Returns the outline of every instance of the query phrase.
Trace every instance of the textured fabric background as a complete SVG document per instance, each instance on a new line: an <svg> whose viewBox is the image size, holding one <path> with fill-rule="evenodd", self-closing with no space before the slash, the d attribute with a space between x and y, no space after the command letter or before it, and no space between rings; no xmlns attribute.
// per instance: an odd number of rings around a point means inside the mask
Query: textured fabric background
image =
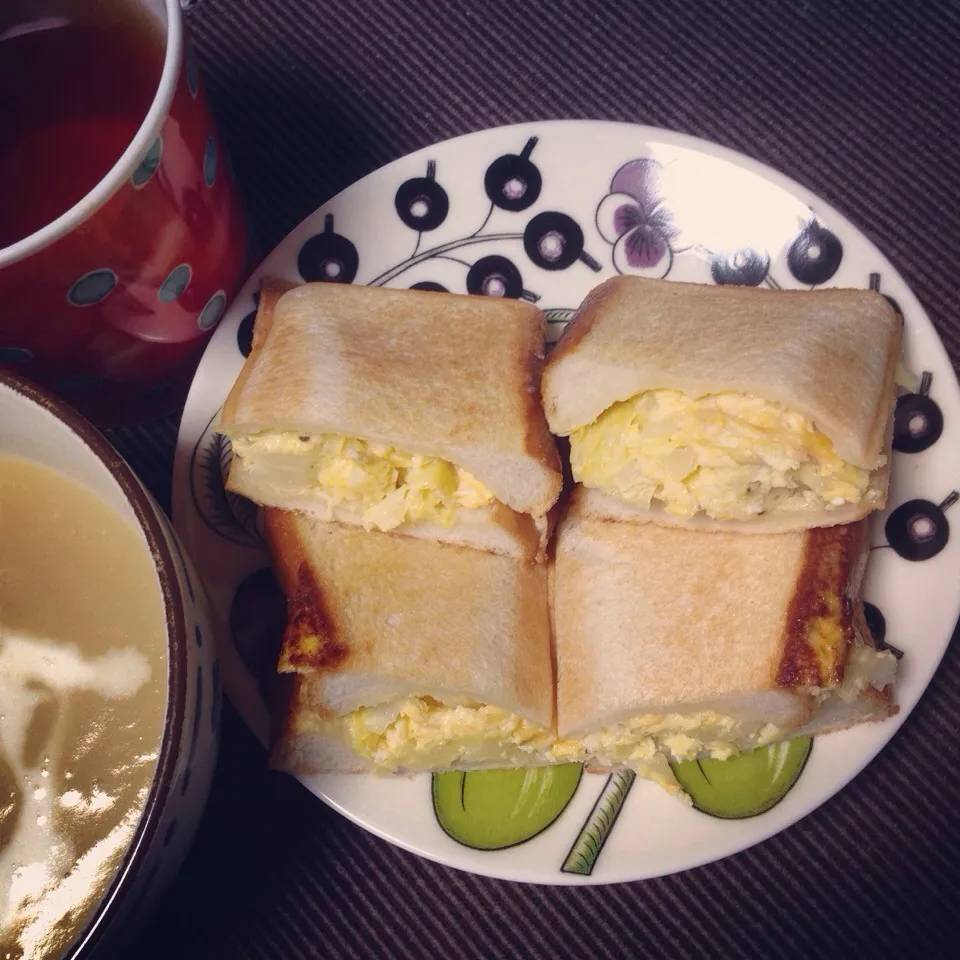
<svg viewBox="0 0 960 960"><path fill-rule="evenodd" d="M199 0L187 15L204 64L208 90L248 206L255 240L264 253L304 216L351 182L401 155L447 137L505 123L554 118L604 118L652 124L706 137L768 163L806 185L851 218L894 262L931 314L957 365L960 351L956 266L960 259L960 7L957 3L737 0L722 3L420 0ZM131 951L141 958L470 957L960 957L960 646L955 640L927 693L890 745L848 788L796 826L745 853L681 875L615 887L555 888L521 886L467 876L408 855L350 825L286 777L266 773L263 753L228 706L214 791L197 841L177 883ZM174 420L110 436L166 505L176 430Z"/></svg>

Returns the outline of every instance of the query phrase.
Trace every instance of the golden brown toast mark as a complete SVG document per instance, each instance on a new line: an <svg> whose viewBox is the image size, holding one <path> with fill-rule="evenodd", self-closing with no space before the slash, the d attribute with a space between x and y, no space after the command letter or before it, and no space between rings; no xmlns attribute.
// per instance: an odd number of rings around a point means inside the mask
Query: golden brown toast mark
<svg viewBox="0 0 960 960"><path fill-rule="evenodd" d="M308 564L301 561L298 572L298 584L288 600L288 623L285 629L278 668L278 672L303 672L317 670L335 669L348 658L349 648L337 639L335 627L327 610L321 588Z"/></svg>
<svg viewBox="0 0 960 960"><path fill-rule="evenodd" d="M849 582L859 564L862 550L863 526L857 523L812 529L807 533L803 563L797 585L787 616L785 644L776 679L779 686L787 688L810 686L832 686L841 684L848 650L858 632L855 628L855 609L860 603L848 594L859 585Z"/></svg>

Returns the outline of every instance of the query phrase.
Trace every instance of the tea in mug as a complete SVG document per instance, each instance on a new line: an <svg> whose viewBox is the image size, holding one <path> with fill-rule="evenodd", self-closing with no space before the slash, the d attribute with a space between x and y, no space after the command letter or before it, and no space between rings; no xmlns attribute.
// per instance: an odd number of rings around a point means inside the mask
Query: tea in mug
<svg viewBox="0 0 960 960"><path fill-rule="evenodd" d="M157 92L163 68L164 42L162 28L136 0L54 0L26 2L5 0L0 10L0 249L26 238L72 208L104 178L136 135Z"/></svg>

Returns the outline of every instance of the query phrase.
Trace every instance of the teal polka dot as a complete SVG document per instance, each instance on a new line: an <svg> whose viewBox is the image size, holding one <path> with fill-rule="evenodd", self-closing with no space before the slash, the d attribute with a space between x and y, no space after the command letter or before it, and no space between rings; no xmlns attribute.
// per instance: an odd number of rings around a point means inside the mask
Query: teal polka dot
<svg viewBox="0 0 960 960"><path fill-rule="evenodd" d="M111 269L102 268L88 272L75 281L68 292L67 299L70 304L81 307L96 304L103 300L110 294L117 284L117 276Z"/></svg>
<svg viewBox="0 0 960 960"><path fill-rule="evenodd" d="M17 363L27 363L33 359L33 355L31 351L25 348L17 347L0 347L0 363L6 363L10 364Z"/></svg>
<svg viewBox="0 0 960 960"><path fill-rule="evenodd" d="M200 329L205 331L214 327L221 317L226 304L226 296L224 291L220 290L212 296L201 312L198 318L198 325Z"/></svg>
<svg viewBox="0 0 960 960"><path fill-rule="evenodd" d="M162 137L157 137L152 144L141 162L132 175L131 182L135 188L139 188L146 184L154 175L159 167L163 150L163 142Z"/></svg>
<svg viewBox="0 0 960 960"><path fill-rule="evenodd" d="M174 268L160 286L157 296L161 302L170 302L177 298L186 290L191 278L191 269L188 264L184 263Z"/></svg>
<svg viewBox="0 0 960 960"><path fill-rule="evenodd" d="M207 138L203 161L203 170L204 180L208 188L212 187L216 179L218 154L214 138L211 136Z"/></svg>

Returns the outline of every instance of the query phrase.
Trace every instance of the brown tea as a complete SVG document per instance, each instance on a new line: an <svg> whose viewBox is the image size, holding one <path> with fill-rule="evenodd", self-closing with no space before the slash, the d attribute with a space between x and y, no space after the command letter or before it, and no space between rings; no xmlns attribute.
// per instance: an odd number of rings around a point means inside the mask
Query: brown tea
<svg viewBox="0 0 960 960"><path fill-rule="evenodd" d="M100 182L126 149L145 118L157 90L163 67L164 45L162 28L137 0L48 0L39 3L4 0L0 10L0 249L26 237L66 212Z"/></svg>

